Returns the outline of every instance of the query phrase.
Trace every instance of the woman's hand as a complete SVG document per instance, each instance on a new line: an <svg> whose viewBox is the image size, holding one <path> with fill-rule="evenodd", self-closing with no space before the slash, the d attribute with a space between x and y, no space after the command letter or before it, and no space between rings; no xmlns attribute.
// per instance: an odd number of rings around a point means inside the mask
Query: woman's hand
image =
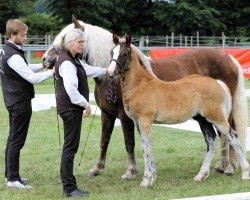
<svg viewBox="0 0 250 200"><path fill-rule="evenodd" d="M112 61L107 69L107 74L108 72L109 76L112 76L113 75L116 68L116 62L114 61Z"/></svg>
<svg viewBox="0 0 250 200"><path fill-rule="evenodd" d="M84 118L88 117L91 113L91 107L89 105L85 110Z"/></svg>

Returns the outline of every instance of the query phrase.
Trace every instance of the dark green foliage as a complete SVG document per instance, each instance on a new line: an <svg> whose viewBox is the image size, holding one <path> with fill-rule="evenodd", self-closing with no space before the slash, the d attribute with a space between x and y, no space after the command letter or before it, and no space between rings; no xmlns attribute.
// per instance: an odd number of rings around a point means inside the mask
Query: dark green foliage
<svg viewBox="0 0 250 200"><path fill-rule="evenodd" d="M76 0L21 0L17 1L11 0L8 1L0 0L0 33L5 33L5 24L9 18L18 18L23 17L30 27L30 33L58 33L61 27L65 26L71 22L72 13L79 19L89 24L96 25L117 33L121 35L129 32L134 35L169 35L172 31L176 35L180 34L187 35L195 35L198 30L201 36L220 36L223 31L226 36L246 36L250 37L250 1L230 0L170 0L166 1L162 0ZM41 19L40 23L36 19ZM53 22L55 26L52 26Z"/></svg>
<svg viewBox="0 0 250 200"><path fill-rule="evenodd" d="M29 32L28 30L29 35L38 35L53 34L57 34L59 29L63 28L58 24L62 24L56 18L48 15L44 13L39 13L41 14L32 14L21 18L21 20L27 24L29 28Z"/></svg>
<svg viewBox="0 0 250 200"><path fill-rule="evenodd" d="M5 33L5 27L8 19L20 18L22 16L28 15L33 12L34 4L34 0L17 0L19 1L13 0L7 0L9 1L4 0L0 0L0 33Z"/></svg>

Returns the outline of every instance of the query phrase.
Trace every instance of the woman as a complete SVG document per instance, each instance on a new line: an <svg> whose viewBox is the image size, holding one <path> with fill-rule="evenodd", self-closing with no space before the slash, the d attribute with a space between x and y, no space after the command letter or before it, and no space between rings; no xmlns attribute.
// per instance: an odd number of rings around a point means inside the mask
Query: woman
<svg viewBox="0 0 250 200"><path fill-rule="evenodd" d="M61 160L61 167L60 171L64 194L67 197L74 197L85 196L89 192L78 189L76 184L76 180L73 174L73 168L74 158L79 146L81 127L83 112L85 109L87 117L91 112L90 104L88 103L89 99L89 90L87 81L87 77L96 77L107 73L112 74L113 69L110 66L108 69L90 66L80 61L79 56L83 51L84 33L78 29L73 29L65 35L63 47L64 47L62 51L59 55L58 59L55 65L56 85L56 94L57 110L63 120L64 132L64 142Z"/></svg>

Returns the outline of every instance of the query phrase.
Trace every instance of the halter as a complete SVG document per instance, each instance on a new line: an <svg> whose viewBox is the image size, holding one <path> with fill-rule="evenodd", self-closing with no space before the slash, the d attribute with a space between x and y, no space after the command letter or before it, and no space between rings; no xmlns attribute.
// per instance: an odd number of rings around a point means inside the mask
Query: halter
<svg viewBox="0 0 250 200"><path fill-rule="evenodd" d="M129 64L132 59L131 52L131 50L129 54L126 62L125 65L122 66L117 60L118 59L111 59L110 62L115 61L117 64L119 68L118 69L118 74L121 74L128 70L129 70Z"/></svg>
<svg viewBox="0 0 250 200"><path fill-rule="evenodd" d="M60 53L62 49L60 49L60 48L55 46L54 44L52 47L52 49L53 49L58 53L56 54L60 54Z"/></svg>

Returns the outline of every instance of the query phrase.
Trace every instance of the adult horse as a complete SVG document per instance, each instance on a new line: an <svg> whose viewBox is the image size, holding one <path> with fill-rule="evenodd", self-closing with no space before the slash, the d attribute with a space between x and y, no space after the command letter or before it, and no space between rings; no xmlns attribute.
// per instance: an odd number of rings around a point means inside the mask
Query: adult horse
<svg viewBox="0 0 250 200"><path fill-rule="evenodd" d="M150 60L145 57L137 48L133 47L139 56L143 65L150 71L150 64L156 76L163 80L168 81L179 79L190 74L199 74L222 80L228 85L233 99L233 108L230 117L230 124L236 129L244 149L245 149L245 144L247 121L247 109L246 98L244 92L244 82L241 73L236 66L237 62L221 51L214 49L196 49L181 55L166 59ZM122 177L124 179L130 179L134 177L136 172L136 164L134 154L134 124L127 116L123 107L121 92L119 81L116 77L113 82L113 88L116 88L116 99L109 100L105 97L111 95L108 93L109 83L109 77L104 76L95 79L95 97L97 104L101 110L101 114L102 132L100 146L101 150L99 158L96 164L89 172L89 176L95 176L99 174L101 169L105 167L106 154L116 117L120 119L123 131L126 149L128 154L129 164L127 171ZM109 66L110 51L114 46L112 34L105 29L78 21L73 18L74 23L67 26L58 34L49 50L44 55L45 60L57 54L61 49L63 38L67 31L75 27L79 28L85 32L85 37L83 57L89 65L105 67ZM228 147L225 141L222 144L222 151L220 160L216 166L216 170L228 173L233 173L236 166L235 155L231 150L230 159L228 162ZM214 132L212 124L200 118L196 118L203 132L207 131Z"/></svg>
<svg viewBox="0 0 250 200"><path fill-rule="evenodd" d="M175 81L166 82L152 76L142 68L136 52L131 47L131 36L127 33L125 42L120 43L117 35L114 35L114 42L116 46L112 51L111 65L114 65L119 75L123 101L125 112L133 121L140 135L142 144L145 169L142 183L141 184L142 187L147 187L153 184L156 178L156 169L151 154L151 130L154 121L163 123L172 124L181 123L191 118L195 118L198 116L203 119L212 123L221 135L224 135L229 142L234 148L242 170L242 179L249 180L249 164L242 150L236 131L230 125L228 121L232 106L232 100L230 92L227 86L221 81L205 76L194 74ZM207 146L207 152L200 171L195 178L196 182L209 177L209 170L214 153L215 139L217 135L213 132L206 131L204 135Z"/></svg>

